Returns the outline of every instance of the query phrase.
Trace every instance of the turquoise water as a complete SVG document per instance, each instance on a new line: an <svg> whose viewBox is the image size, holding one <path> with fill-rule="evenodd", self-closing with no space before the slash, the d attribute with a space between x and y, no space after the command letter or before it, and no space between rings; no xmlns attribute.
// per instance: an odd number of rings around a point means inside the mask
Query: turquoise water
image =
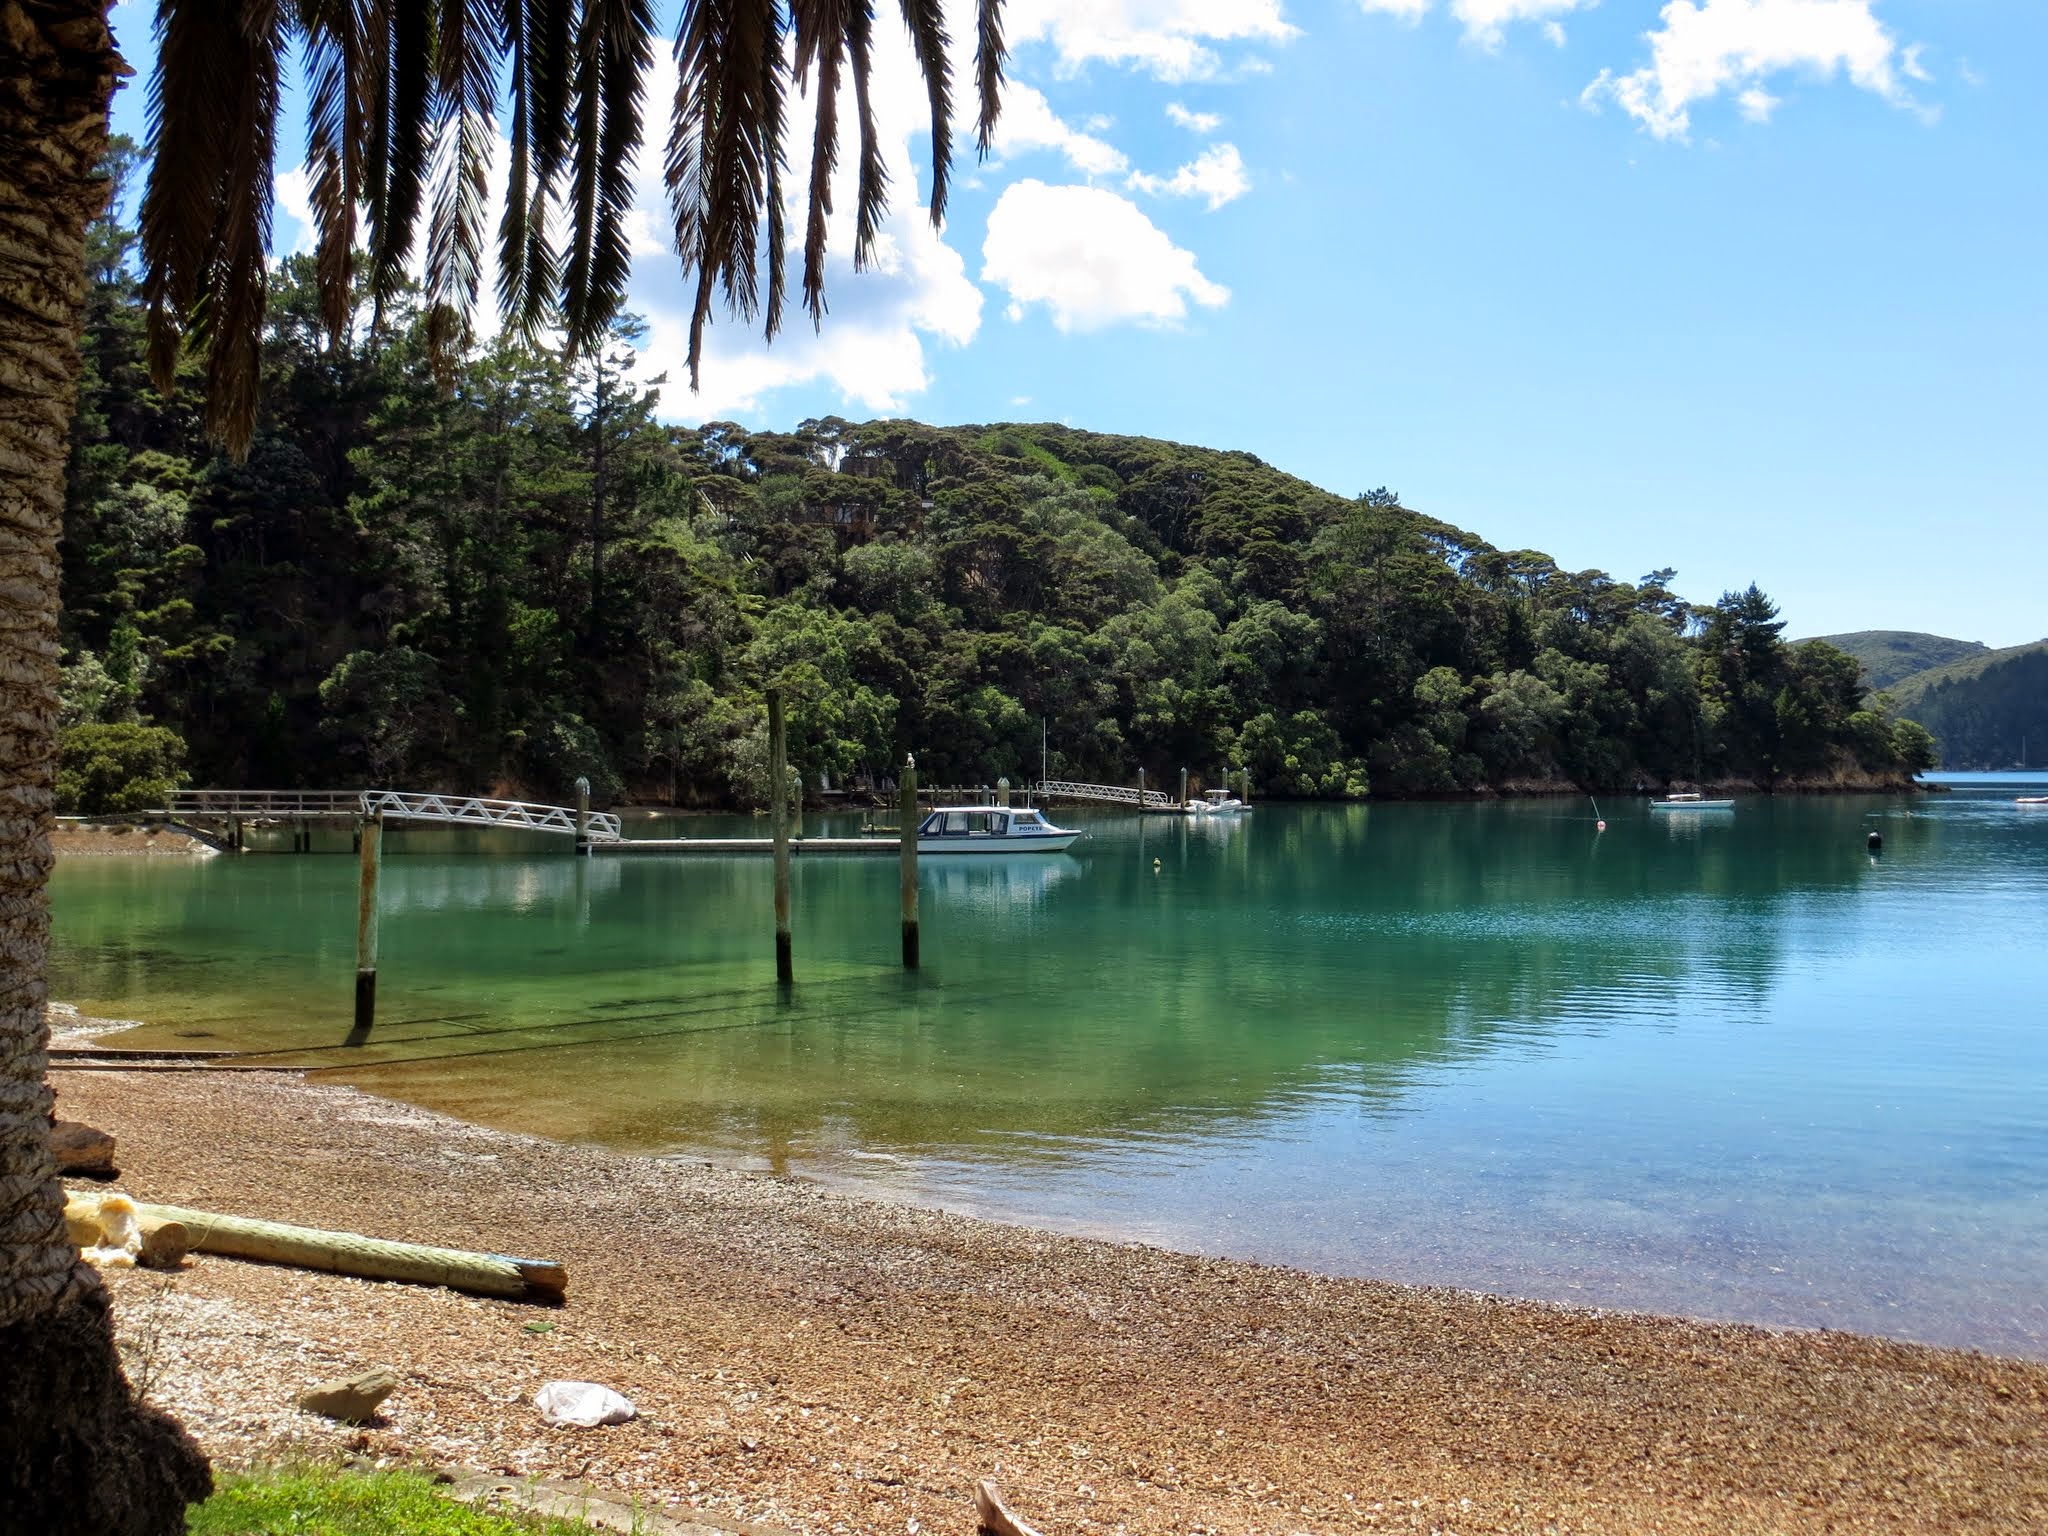
<svg viewBox="0 0 2048 1536"><path fill-rule="evenodd" d="M54 876L53 996L153 1023L140 1040L296 1052L380 1091L509 1127L647 1151L719 1158L999 1217L1332 1271L1777 1324L1828 1325L2048 1357L2048 964L2039 929L2048 889L2048 813L2020 810L2010 779L1919 798L1745 799L1734 813L1658 816L1638 802L1605 804L1602 834L1586 801L1261 808L1241 825L1066 813L1090 833L1070 855L924 861L924 971L899 970L894 859L798 859L794 877L798 988L785 1000L774 989L767 860L575 859L545 838L491 852L449 834L393 832L385 871L380 1024L370 1044L349 1050L355 874L346 855L67 861ZM762 824L694 817L686 831L759 833Z"/></svg>

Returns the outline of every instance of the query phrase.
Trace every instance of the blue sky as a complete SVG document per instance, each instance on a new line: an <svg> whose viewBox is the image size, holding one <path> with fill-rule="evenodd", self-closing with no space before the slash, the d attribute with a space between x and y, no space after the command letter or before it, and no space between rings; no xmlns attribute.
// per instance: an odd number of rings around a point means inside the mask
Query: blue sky
<svg viewBox="0 0 2048 1536"><path fill-rule="evenodd" d="M799 315L770 349L733 322L716 326L700 396L671 382L663 414L785 428L809 416L899 414L942 423L1037 419L1241 449L1343 494L1390 484L1410 505L1490 538L1630 578L1667 564L1695 600L1756 579L1780 602L1795 634L1896 626L2013 645L2048 634L2038 583L2048 557L2048 203L2048 100L2025 72L2048 52L2048 3L2018 0L1011 0L1012 85L997 157L962 161L946 230L934 234L909 194L928 151L905 49L882 58L879 100L899 190L879 271L855 277L839 234L822 336ZM632 305L653 323L650 365L680 382L685 308L649 154ZM284 130L275 246L303 244L296 118ZM113 13L123 50L147 73L147 7L130 2ZM141 80L116 102L117 127L143 134Z"/></svg>

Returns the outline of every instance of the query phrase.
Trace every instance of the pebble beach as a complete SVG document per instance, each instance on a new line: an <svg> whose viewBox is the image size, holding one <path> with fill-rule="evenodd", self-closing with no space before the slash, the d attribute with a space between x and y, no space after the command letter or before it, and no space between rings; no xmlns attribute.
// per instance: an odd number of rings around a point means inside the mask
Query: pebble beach
<svg viewBox="0 0 2048 1536"><path fill-rule="evenodd" d="M122 1188L138 1198L429 1243L561 1260L571 1276L566 1306L538 1307L198 1255L179 1273L110 1273L130 1373L225 1465L334 1453L526 1478L571 1477L644 1507L803 1532L971 1531L973 1483L988 1477L1044 1536L1068 1532L2025 1532L2048 1525L2048 1366L1842 1333L1777 1332L1352 1280L1006 1226L693 1161L638 1157L489 1130L291 1072L58 1070L59 1113L117 1134ZM377 1364L401 1381L371 1427L340 1427L293 1406L314 1381ZM640 1417L594 1431L544 1426L531 1400L552 1379L598 1381L631 1397Z"/></svg>

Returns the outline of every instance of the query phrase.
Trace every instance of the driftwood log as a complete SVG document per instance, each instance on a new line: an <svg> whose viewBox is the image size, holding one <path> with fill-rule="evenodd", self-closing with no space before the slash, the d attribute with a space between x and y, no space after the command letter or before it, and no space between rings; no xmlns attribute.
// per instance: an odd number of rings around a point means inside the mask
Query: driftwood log
<svg viewBox="0 0 2048 1536"><path fill-rule="evenodd" d="M986 1479L977 1481L975 1488L975 1504L980 1529L995 1536L1040 1536L1036 1530L1019 1519L1007 1508L994 1484Z"/></svg>
<svg viewBox="0 0 2048 1536"><path fill-rule="evenodd" d="M134 1230L140 1241L132 1255L137 1263L149 1268L174 1269L182 1264L191 1249L189 1235L182 1223L133 1207ZM68 1192L64 1214L70 1239L81 1249L94 1248L110 1241L122 1247L101 1212L102 1201L127 1197Z"/></svg>
<svg viewBox="0 0 2048 1536"><path fill-rule="evenodd" d="M83 1175L98 1178L113 1178L119 1173L114 1163L116 1140L113 1135L79 1122L56 1120L53 1125L52 1144L59 1173Z"/></svg>
<svg viewBox="0 0 2048 1536"><path fill-rule="evenodd" d="M446 1286L455 1290L509 1299L560 1303L565 1297L567 1276L561 1263L420 1245L161 1205L137 1203L137 1211L146 1226L152 1217L183 1226L195 1251L370 1278Z"/></svg>

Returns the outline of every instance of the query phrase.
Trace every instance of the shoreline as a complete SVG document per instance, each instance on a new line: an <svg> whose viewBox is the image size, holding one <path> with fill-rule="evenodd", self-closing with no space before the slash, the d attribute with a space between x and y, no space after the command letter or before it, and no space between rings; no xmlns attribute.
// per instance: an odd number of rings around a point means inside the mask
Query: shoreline
<svg viewBox="0 0 2048 1536"><path fill-rule="evenodd" d="M226 851L178 824L166 822L160 814L57 818L50 831L51 853L60 858L153 856L208 858ZM1650 791L1590 790L1562 781L1533 780L1449 791L1367 795L1355 800L1269 798L1259 803L1286 805L1488 804L1521 799L1544 800L1606 796L1642 800ZM1701 793L1758 797L1901 796L1948 793L1952 786L1909 779L1831 779L1763 785L1749 780L1705 781L1695 786ZM762 816L765 812L697 806L677 807L622 801L609 809L632 820ZM870 814L885 807L865 800L831 805L804 805L803 814Z"/></svg>
<svg viewBox="0 0 2048 1536"><path fill-rule="evenodd" d="M804 1531L964 1528L974 1479L993 1477L1023 1517L1049 1532L1131 1530L1755 1531L1997 1531L2029 1528L2048 1507L2048 1365L1840 1333L1781 1332L1348 1279L1011 1226L704 1163L625 1155L489 1129L299 1074L59 1072L60 1110L118 1135L124 1188L146 1199L565 1261L569 1304L555 1311L206 1257L176 1277L133 1271L110 1275L131 1366L224 1462L324 1451L480 1466L510 1476L575 1476L662 1507L672 1501ZM403 1383L380 1427L346 1430L291 1407L315 1379L379 1363L395 1366ZM637 1402L641 1419L603 1432L545 1429L529 1403L541 1380L601 1380Z"/></svg>

